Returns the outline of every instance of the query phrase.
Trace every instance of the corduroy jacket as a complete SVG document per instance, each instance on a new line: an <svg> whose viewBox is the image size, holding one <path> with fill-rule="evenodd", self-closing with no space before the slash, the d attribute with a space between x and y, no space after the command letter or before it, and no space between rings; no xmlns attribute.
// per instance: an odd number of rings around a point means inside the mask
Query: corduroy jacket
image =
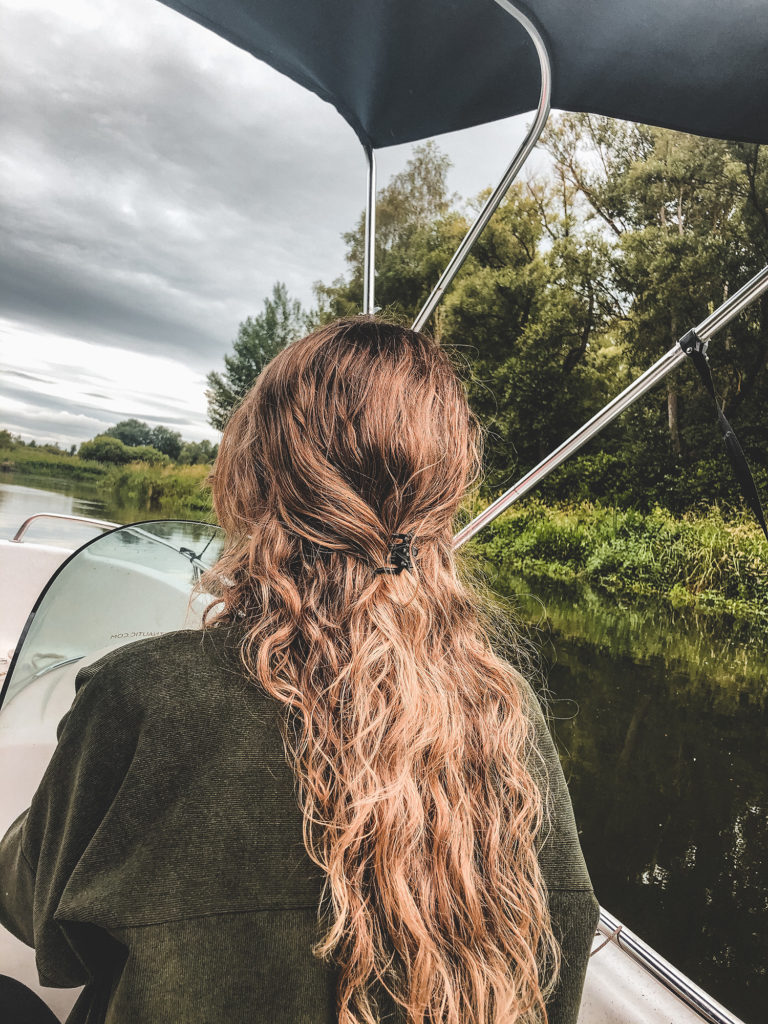
<svg viewBox="0 0 768 1024"><path fill-rule="evenodd" d="M243 675L230 630L216 628L205 631L182 631L124 646L78 673L76 701L59 726L59 742L29 810L16 821L0 844L0 922L35 950L40 982L48 986L86 986L70 1015L71 1024L334 1024L336 971L313 956L311 946L319 938L318 913L323 877L305 851L293 772L286 760L280 726L283 709ZM536 699L530 696L537 740L545 769L554 810L538 851L563 960L560 980L548 1006L549 1024L575 1024L598 908L578 841L570 800L558 757Z"/></svg>

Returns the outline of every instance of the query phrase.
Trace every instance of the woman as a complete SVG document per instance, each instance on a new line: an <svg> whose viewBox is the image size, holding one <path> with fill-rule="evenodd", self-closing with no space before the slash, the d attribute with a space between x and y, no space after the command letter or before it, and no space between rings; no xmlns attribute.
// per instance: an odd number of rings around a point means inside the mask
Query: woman
<svg viewBox="0 0 768 1024"><path fill-rule="evenodd" d="M559 761L534 696L518 672L494 652L478 600L458 574L452 539L456 510L480 468L480 432L446 352L423 335L366 316L337 322L291 344L268 365L229 421L212 477L214 507L229 540L227 552L204 583L217 595L202 631L184 631L126 646L78 673L78 696L60 728L59 744L34 801L0 845L1 919L23 940L34 945L42 984L86 986L69 1020L73 1022L215 1022L482 1024L542 1021L575 1024L597 911Z"/></svg>

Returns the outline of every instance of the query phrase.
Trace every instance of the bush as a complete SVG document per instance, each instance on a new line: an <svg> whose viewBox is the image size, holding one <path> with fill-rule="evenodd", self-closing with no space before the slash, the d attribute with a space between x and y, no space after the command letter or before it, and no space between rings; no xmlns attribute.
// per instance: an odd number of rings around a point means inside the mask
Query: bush
<svg viewBox="0 0 768 1024"><path fill-rule="evenodd" d="M757 615L768 619L768 546L760 530L744 512L725 519L718 508L677 516L658 506L648 513L583 503L552 508L534 500L510 509L473 542L478 552L501 569L556 579L578 579L616 594L653 593L677 606L688 604L696 608L728 610L737 615Z"/></svg>
<svg viewBox="0 0 768 1024"><path fill-rule="evenodd" d="M131 462L142 462L152 466L169 464L170 460L168 455L164 454L154 447L149 445L144 445L140 446L131 446L127 448Z"/></svg>
<svg viewBox="0 0 768 1024"><path fill-rule="evenodd" d="M190 466L184 467L133 463L127 466L111 468L106 484L121 504L131 506L151 514L159 513L165 517L201 519L212 521L210 494L206 487L208 466Z"/></svg>
<svg viewBox="0 0 768 1024"><path fill-rule="evenodd" d="M100 435L93 439L82 443L78 453L80 458L88 460L116 465L125 464L132 460L131 450L123 442L116 438L105 435Z"/></svg>
<svg viewBox="0 0 768 1024"><path fill-rule="evenodd" d="M94 481L103 477L107 471L107 464L83 460L78 457L59 451L56 455L39 446L27 446L18 443L13 449L0 449L0 471L22 475L29 475L55 477L65 477L72 480Z"/></svg>

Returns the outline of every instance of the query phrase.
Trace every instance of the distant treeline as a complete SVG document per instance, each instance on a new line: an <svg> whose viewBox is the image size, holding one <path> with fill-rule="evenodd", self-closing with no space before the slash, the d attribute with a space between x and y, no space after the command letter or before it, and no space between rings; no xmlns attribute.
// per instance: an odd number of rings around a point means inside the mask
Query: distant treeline
<svg viewBox="0 0 768 1024"><path fill-rule="evenodd" d="M7 470L13 468L19 471L47 471L55 464L65 472L76 469L82 473L81 462L112 466L141 462L154 466L175 464L183 466L213 463L219 446L205 440L201 442L184 441L181 434L161 425L151 427L145 422L132 418L120 422L88 441L66 448L52 443L24 442L22 438L5 429L0 430L0 466ZM60 462L53 462L51 457L64 460Z"/></svg>

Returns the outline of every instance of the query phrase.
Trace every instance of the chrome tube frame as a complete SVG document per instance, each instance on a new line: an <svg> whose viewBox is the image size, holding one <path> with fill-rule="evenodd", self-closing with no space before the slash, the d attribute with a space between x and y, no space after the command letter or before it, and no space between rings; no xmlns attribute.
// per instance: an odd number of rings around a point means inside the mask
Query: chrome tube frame
<svg viewBox="0 0 768 1024"><path fill-rule="evenodd" d="M536 25L508 0L494 0L498 5L519 22L528 34L535 47L540 62L541 82L540 97L534 121L504 174L454 254L412 325L412 330L421 330L426 323L466 259L475 243L504 197L536 144L545 126L550 110L552 83L551 63L546 45Z"/></svg>
<svg viewBox="0 0 768 1024"><path fill-rule="evenodd" d="M454 549L458 548L491 522L514 502L528 492L638 399L663 379L673 369L687 358L678 343L584 425L491 504L454 536ZM696 334L706 342L756 298L768 289L768 266L766 266L695 328Z"/></svg>
<svg viewBox="0 0 768 1024"><path fill-rule="evenodd" d="M48 512L41 512L29 516L21 525L11 540L12 542L21 543L28 528L33 521L42 518L64 520L101 529L106 531L116 529L120 527L145 539L166 547L188 558L191 564L197 569L205 571L210 567L195 556L191 556L183 552L173 543L146 530L140 524L122 524L69 514ZM212 526L215 524L202 524Z"/></svg>
<svg viewBox="0 0 768 1024"><path fill-rule="evenodd" d="M374 150L369 146L364 147L368 164L365 228L363 282L363 313L372 314L375 308L375 234L376 202L376 166Z"/></svg>
<svg viewBox="0 0 768 1024"><path fill-rule="evenodd" d="M42 518L47 518L70 521L107 530L116 528L119 524L112 522L99 520L81 516L60 513L46 512L32 514L20 526L15 535L11 538L12 542L22 542L23 537L31 523L36 520Z"/></svg>
<svg viewBox="0 0 768 1024"><path fill-rule="evenodd" d="M708 1024L743 1024L740 1020L698 986L608 912L601 908L598 929L660 983L701 1017ZM599 949L594 952L599 955Z"/></svg>

